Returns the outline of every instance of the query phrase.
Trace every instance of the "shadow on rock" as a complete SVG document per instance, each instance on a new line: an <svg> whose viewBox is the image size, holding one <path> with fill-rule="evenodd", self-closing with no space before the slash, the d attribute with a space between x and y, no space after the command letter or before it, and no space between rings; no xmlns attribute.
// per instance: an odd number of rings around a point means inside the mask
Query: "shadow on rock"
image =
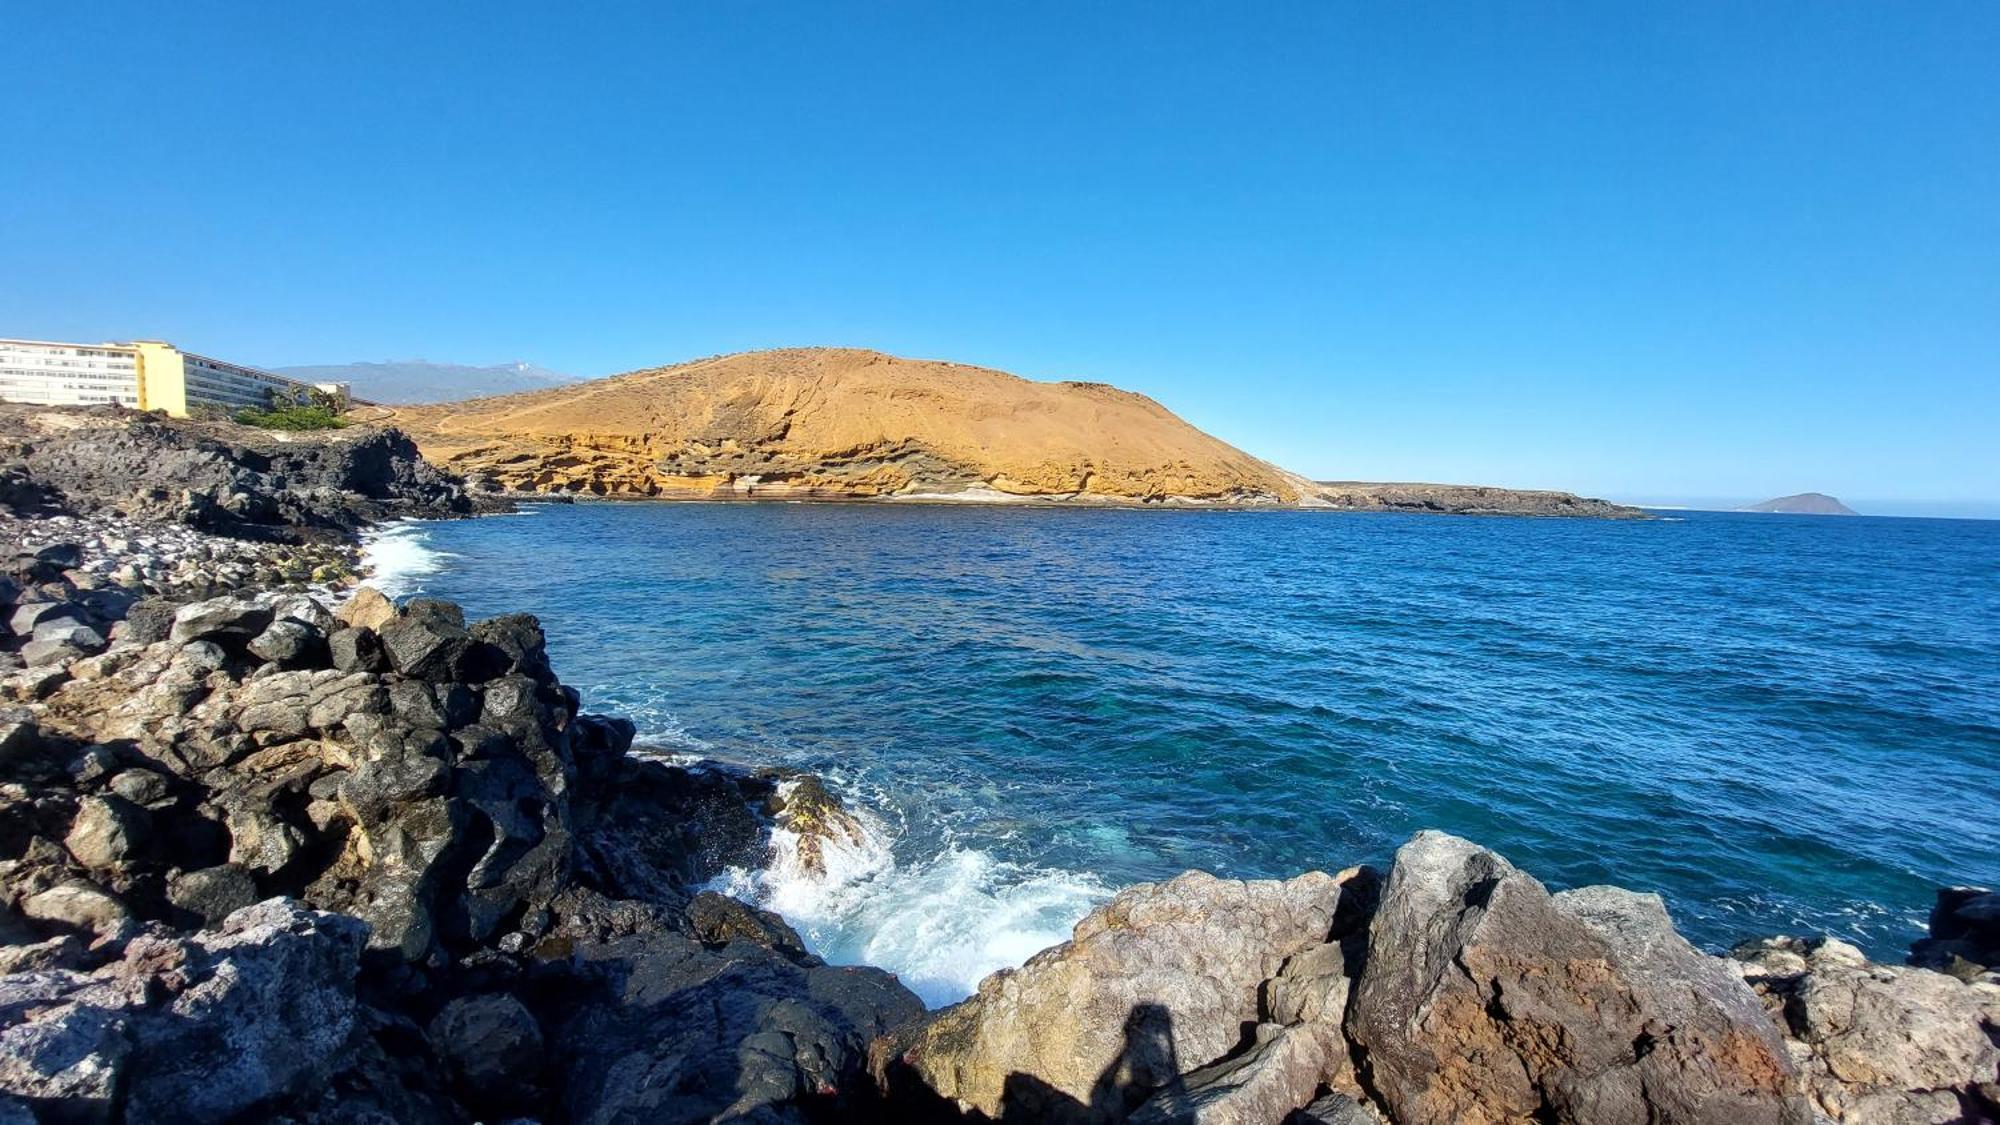
<svg viewBox="0 0 2000 1125"><path fill-rule="evenodd" d="M1000 1093L998 1119L1047 1123L1054 1125L1102 1125L1125 1120L1137 1106L1158 1095L1180 1097L1184 1092L1181 1063L1174 1043L1172 1014L1165 1005L1142 1002L1132 1007L1123 1025L1123 1047L1099 1075L1085 1098L1079 1098L1024 1070L1007 1074ZM882 1067L884 1091L880 1104L871 1107L881 1120L925 1125L988 1122L996 1118L978 1109L964 1109L932 1088L914 1068L898 1059Z"/></svg>

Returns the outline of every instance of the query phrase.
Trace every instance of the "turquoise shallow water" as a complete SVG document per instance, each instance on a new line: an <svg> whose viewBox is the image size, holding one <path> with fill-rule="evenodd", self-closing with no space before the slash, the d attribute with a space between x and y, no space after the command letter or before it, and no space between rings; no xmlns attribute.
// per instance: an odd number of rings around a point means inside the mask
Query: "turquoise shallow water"
<svg viewBox="0 0 2000 1125"><path fill-rule="evenodd" d="M376 547L389 583L462 601L474 615L526 610L543 618L559 673L596 709L629 715L656 746L815 768L869 815L875 836L840 859L830 882L745 872L733 888L779 906L831 960L884 963L935 1003L968 993L980 975L1050 944L1113 887L1194 867L1247 878L1385 859L1416 828L1437 826L1487 843L1555 887L1607 882L1663 893L1684 933L1711 948L1769 932L1834 932L1892 959L1918 931L1934 885L2000 879L2000 522L1702 514L1639 523L1258 512L1129 512L915 506L591 504L541 506L520 517L402 526Z"/></svg>

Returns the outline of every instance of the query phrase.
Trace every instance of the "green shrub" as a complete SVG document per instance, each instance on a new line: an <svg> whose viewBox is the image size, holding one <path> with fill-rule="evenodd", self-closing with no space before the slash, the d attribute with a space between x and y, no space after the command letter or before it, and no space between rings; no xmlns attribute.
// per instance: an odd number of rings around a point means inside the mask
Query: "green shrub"
<svg viewBox="0 0 2000 1125"><path fill-rule="evenodd" d="M234 420L241 424L273 430L301 431L333 429L347 427L351 423L340 416L338 412L328 406L315 404L286 406L263 410L247 408L235 412Z"/></svg>

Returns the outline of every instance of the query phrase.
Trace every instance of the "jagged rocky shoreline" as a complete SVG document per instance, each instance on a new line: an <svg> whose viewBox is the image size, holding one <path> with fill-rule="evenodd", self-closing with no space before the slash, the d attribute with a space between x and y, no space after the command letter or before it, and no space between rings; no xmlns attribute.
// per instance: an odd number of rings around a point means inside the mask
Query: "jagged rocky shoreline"
<svg viewBox="0 0 2000 1125"><path fill-rule="evenodd" d="M81 454L39 449L0 469L21 497L3 594L9 669L0 679L0 1121L557 1122L935 1120L1222 1122L1510 1121L1929 1122L1993 1119L2000 1095L2000 896L1967 887L1945 890L1912 966L1876 965L1840 942L1773 937L1712 957L1679 938L1658 899L1610 887L1551 892L1492 852L1441 833L1420 833L1389 865L1247 883L1194 874L1126 890L1077 925L1073 939L986 980L972 999L933 1013L882 970L824 965L780 917L702 888L726 869L761 863L776 823L810 841L854 830L837 801L813 780L634 753L629 723L584 712L548 662L539 623L522 615L468 623L455 605L422 598L399 607L298 555L305 546L351 551L351 529L386 514L466 514L471 502L388 435L338 438L387 452L383 492L343 509L306 466L362 463L333 448L278 463L256 437L111 416L122 429L90 438L131 459L125 496ZM180 498L147 465L214 477ZM196 461L139 454L154 439ZM120 558L150 543L154 567Z"/></svg>

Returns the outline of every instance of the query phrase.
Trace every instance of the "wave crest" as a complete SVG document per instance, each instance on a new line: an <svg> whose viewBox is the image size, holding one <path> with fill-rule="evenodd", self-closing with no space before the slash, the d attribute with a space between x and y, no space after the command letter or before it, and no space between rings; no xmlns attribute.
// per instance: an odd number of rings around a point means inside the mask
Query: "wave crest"
<svg viewBox="0 0 2000 1125"><path fill-rule="evenodd" d="M422 591L424 579L442 570L455 555L430 546L428 525L423 521L405 520L391 523L370 531L363 536L361 564L369 576L368 583L393 599Z"/></svg>
<svg viewBox="0 0 2000 1125"><path fill-rule="evenodd" d="M867 808L847 807L842 821L832 818L804 833L782 822L773 825L768 863L760 870L731 869L711 887L781 913L819 955L834 963L875 965L893 972L933 1008L965 998L992 971L1017 966L1038 951L1068 939L1075 922L1112 893L1096 877L1083 873L1032 867L1000 860L982 849L951 846L919 858L898 857L900 841L885 819ZM780 798L791 798L799 781L780 785Z"/></svg>

